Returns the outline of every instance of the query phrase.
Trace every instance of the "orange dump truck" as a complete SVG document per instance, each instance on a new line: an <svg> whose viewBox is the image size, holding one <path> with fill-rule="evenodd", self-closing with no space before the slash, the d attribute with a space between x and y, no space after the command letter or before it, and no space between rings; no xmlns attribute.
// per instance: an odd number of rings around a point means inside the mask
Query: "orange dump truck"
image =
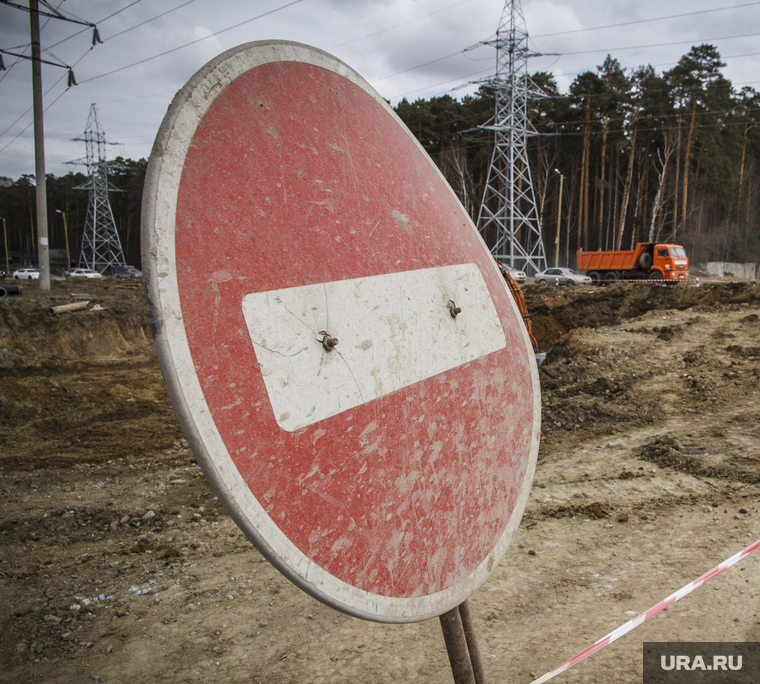
<svg viewBox="0 0 760 684"><path fill-rule="evenodd" d="M577 253L577 268L596 281L612 282L623 279L642 279L675 281L686 280L689 276L689 261L682 246L673 244L645 243L638 243L634 250L585 252L580 248Z"/></svg>

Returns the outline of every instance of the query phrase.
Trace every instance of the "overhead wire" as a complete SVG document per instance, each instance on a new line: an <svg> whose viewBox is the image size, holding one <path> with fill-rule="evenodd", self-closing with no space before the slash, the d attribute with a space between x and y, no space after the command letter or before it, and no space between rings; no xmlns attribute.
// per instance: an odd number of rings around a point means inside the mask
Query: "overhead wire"
<svg viewBox="0 0 760 684"><path fill-rule="evenodd" d="M4 80L14 66L20 62L25 60L25 58L18 57L15 62L6 67L5 72L0 78L0 83ZM31 49L31 43L27 43L23 46L19 46L18 50L19 49L23 49L23 53L26 53L27 50ZM52 17L46 17L43 23L40 28L40 32L45 29L45 28ZM57 10L60 6L66 0L60 0L59 4L55 9Z"/></svg>
<svg viewBox="0 0 760 684"><path fill-rule="evenodd" d="M588 54L617 52L625 50L631 50L644 49L676 46L674 45L695 44L694 40L686 41L669 41L665 43L650 44L630 46L619 46L589 50L577 51L566 51L561 54L564 56ZM760 32L754 32L752 33L742 34L730 36L725 36L706 38L699 39L699 43L707 43L715 41L719 41L760 36Z"/></svg>
<svg viewBox="0 0 760 684"><path fill-rule="evenodd" d="M5 145L0 150L0 154L26 131L33 123L33 119L15 136ZM44 107L43 112L47 112L68 90L70 88L66 88L51 102ZM1 138L12 127L32 110L31 106L15 121L4 131L0 135ZM64 73L46 92L46 95L68 75Z"/></svg>
<svg viewBox="0 0 760 684"><path fill-rule="evenodd" d="M110 40L127 33L176 11L196 1L194 0L187 0L187 1L171 9L142 22L121 31L106 37L106 40ZM135 0L137 1L131 4L135 4L143 0ZM109 17L115 15L110 15Z"/></svg>
<svg viewBox="0 0 760 684"><path fill-rule="evenodd" d="M302 0L296 0L247 20L174 48L161 53L105 73L94 76L80 82L86 83L130 68L164 56L239 27L260 18L302 2ZM760 4L760 2L751 2L732 6L707 10L700 10L650 19L638 20L609 25L549 34L539 34L534 38L540 38L614 28L636 24L649 23L685 17L748 7ZM462 53L464 51L458 51L384 76L372 81L378 82L449 59ZM189 4L195 0L188 1L160 15L108 37L110 39L128 32ZM595 52L608 52L623 49L640 49L663 46L659 45L646 45L623 48L616 47L589 51L582 51L564 54L587 54ZM142 0L135 1L100 20L102 22L141 2ZM407 21L392 27L369 34L363 38L368 38L404 25L416 20ZM465 3L471 0L463 0L419 18L423 18ZM719 38L705 39L708 40L723 40L758 35L756 34L746 34L742 36L731 36ZM362 38L358 38L335 46L332 49L356 42ZM480 71L475 74L470 74L468 78L486 72ZM469 84L463 84L451 90L459 89ZM433 87L452 81L450 80L429 87ZM416 91L410 91L402 95L405 96ZM752 56L756 53L749 53L743 56ZM683 43L692 43L695 41L683 41Z"/></svg>
<svg viewBox="0 0 760 684"><path fill-rule="evenodd" d="M473 0L461 0L461 1L433 11L426 14L386 28L330 47L330 50L336 49L369 38L373 37L415 22L421 19L435 15L453 8L454 7L471 2Z"/></svg>
<svg viewBox="0 0 760 684"><path fill-rule="evenodd" d="M531 36L529 39L584 32L644 23L650 23L710 13L719 12L759 5L758 1L708 10L697 10L679 14L634 21L576 30ZM654 48L682 44L695 44L694 40L674 43L670 42L661 44L632 46L622 48L618 47L572 52L563 52L560 56L615 52L622 49L626 50ZM388 75L373 79L372 84L380 81L439 62L465 52L462 50ZM755 37L760 33L753 33L733 36L700 39L699 42L703 42L734 39L738 38ZM481 41L476 47L485 46L485 41Z"/></svg>
<svg viewBox="0 0 760 684"><path fill-rule="evenodd" d="M743 4L704 10L699 10L649 19L635 20L600 26L536 35L530 38L538 38L559 36L612 28L617 28L634 25L687 17L703 14L712 13L760 5L760 2L752 2Z"/></svg>
<svg viewBox="0 0 760 684"><path fill-rule="evenodd" d="M130 27L120 32L107 37L109 39L119 36L165 16L196 1L194 0L187 0L187 1L173 8ZM134 0L133 2L95 22L96 25L104 23L115 16L138 4L144 0ZM48 51L90 30L90 26L77 31L63 39L42 50ZM0 76L0 83L4 79L10 69L23 59L19 58L6 69L6 73ZM31 46L28 42L27 44L10 49L21 49L28 50ZM47 17L43 29L52 17Z"/></svg>
<svg viewBox="0 0 760 684"><path fill-rule="evenodd" d="M26 111L21 114L16 120L7 127L4 131L0 132L0 139L22 119L32 111L33 107L29 107ZM17 139L32 125L32 121L26 126L4 146L0 150L0 154L11 144ZM48 95L68 74L63 74L44 92L43 97ZM43 112L47 112L50 107L54 104L72 87L70 86L65 89L50 103L44 108ZM88 47L79 58L71 67L72 68L78 65L87 54L91 51L91 47ZM104 18L107 19L119 13L120 10ZM142 1L143 0L135 0L129 7Z"/></svg>
<svg viewBox="0 0 760 684"><path fill-rule="evenodd" d="M268 11L224 29L218 31L163 52L113 70L91 77L80 82L81 84L93 81L125 70L167 55L198 43L208 39L222 34L240 27L258 19L265 17L302 2L305 0L293 0L284 5Z"/></svg>
<svg viewBox="0 0 760 684"><path fill-rule="evenodd" d="M207 39L251 22L255 20L272 14L286 8L299 3L304 0L294 0L284 5L237 24L200 39L148 59L138 62L142 63L177 50ZM189 4L196 0L186 0L188 1L170 10L119 33L109 37L109 39L127 32L152 21ZM0 134L0 138L8 132L13 126L30 112L32 108L30 106L22 115ZM31 126L31 122L4 146L0 150L1 153ZM109 19L125 9L136 4L143 0L136 0L125 8L105 17L102 21ZM49 105L45 107L44 111L46 111L67 92L68 87ZM71 67L75 66L89 53L91 48L88 48L84 53ZM45 96L62 80L63 75L46 91ZM101 75L79 82L84 83L110 74L102 74ZM130 67L127 66L108 73L114 73ZM64 0L61 0L60 6Z"/></svg>
<svg viewBox="0 0 760 684"><path fill-rule="evenodd" d="M450 126L451 122L442 122L425 126L417 131L422 137L434 137L438 135L438 129ZM723 121L712 123L695 124L695 128L714 128L743 125L747 122L741 119L734 121ZM554 127L563 129L586 126L586 118L552 122ZM656 119L665 122L673 122L680 116L678 112L658 115L652 115L640 118L640 123ZM711 118L724 116L728 117L737 113L735 109L701 112L701 116ZM567 136L585 135L585 131L564 130L560 133L538 133L543 136L554 136L558 135ZM630 123L631 119L627 117L609 117L608 124L620 124ZM639 132L662 130L662 128L644 128L638 127ZM602 131L591 129L590 136L603 135ZM613 128L607 133L623 132L623 128ZM760 107L749 108L760 113ZM467 131L453 131L458 135Z"/></svg>
<svg viewBox="0 0 760 684"><path fill-rule="evenodd" d="M585 131L566 130L567 128L582 127L587 121L583 118L551 122L555 128L563 128L562 133L539 133L539 135L559 135L568 136L584 135ZM421 138L436 137L439 133L438 129L450 126L452 122L433 123L419 129L415 129ZM638 121L643 122L654 120L659 120L665 123L674 121L683 113L673 112L669 113L645 115ZM703 111L700 115L709 118L739 116L736 107L726 110ZM694 125L698 128L725 127L743 125L745 120L732 120ZM615 116L608 119L609 125L630 123L631 118L624 116ZM643 128L639 125L638 130L641 132L662 130L657 128ZM760 107L749 107L745 113L754 112L760 113ZM594 99L604 97L604 94L595 95L593 94L584 98ZM664 92L670 89L651 89L646 92ZM602 135L602 131L592 130L591 136ZM611 132L623 132L623 128L614 127ZM560 95L557 99L569 99L570 95ZM454 135L460 135L467 131L455 131Z"/></svg>

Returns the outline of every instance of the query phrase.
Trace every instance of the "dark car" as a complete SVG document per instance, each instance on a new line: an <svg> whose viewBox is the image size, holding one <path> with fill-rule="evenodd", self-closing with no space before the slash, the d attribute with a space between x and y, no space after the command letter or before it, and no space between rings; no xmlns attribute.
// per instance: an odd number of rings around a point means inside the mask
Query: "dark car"
<svg viewBox="0 0 760 684"><path fill-rule="evenodd" d="M129 265L114 265L113 268L113 275L118 278L138 278L142 277L142 272L138 270L133 266Z"/></svg>

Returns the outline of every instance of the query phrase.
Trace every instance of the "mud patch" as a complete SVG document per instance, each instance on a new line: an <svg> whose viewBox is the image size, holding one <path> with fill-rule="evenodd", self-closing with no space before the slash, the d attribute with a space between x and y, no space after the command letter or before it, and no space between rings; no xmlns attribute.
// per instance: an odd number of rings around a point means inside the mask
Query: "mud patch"
<svg viewBox="0 0 760 684"><path fill-rule="evenodd" d="M731 480L748 483L755 483L760 482L760 472L755 468L748 468L730 464L733 459L730 453L727 458L721 459L725 463L717 464L711 463L710 455L689 455L676 438L671 436L664 436L642 445L638 453L639 457L658 465L694 475Z"/></svg>

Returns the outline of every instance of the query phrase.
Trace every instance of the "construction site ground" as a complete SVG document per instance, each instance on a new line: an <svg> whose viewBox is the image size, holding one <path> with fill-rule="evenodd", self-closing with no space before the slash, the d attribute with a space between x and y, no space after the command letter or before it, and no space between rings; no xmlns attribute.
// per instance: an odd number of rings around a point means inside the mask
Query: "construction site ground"
<svg viewBox="0 0 760 684"><path fill-rule="evenodd" d="M0 299L0 683L229 683L436 683L453 681L437 619L397 626L350 618L319 603L288 582L264 560L232 522L202 475L174 417L153 349L140 284L106 278L100 281L53 281L50 293L24 283L24 295ZM549 352L540 371L542 394L542 440L532 492L522 523L503 561L470 601L489 682L528 683L760 538L760 284L752 283L679 284L619 283L605 288L529 286L523 288L541 350ZM641 681L643 641L760 641L760 552L750 556L626 636L559 677L556 682L626 683ZM87 299L89 310L53 315L49 307Z"/></svg>

